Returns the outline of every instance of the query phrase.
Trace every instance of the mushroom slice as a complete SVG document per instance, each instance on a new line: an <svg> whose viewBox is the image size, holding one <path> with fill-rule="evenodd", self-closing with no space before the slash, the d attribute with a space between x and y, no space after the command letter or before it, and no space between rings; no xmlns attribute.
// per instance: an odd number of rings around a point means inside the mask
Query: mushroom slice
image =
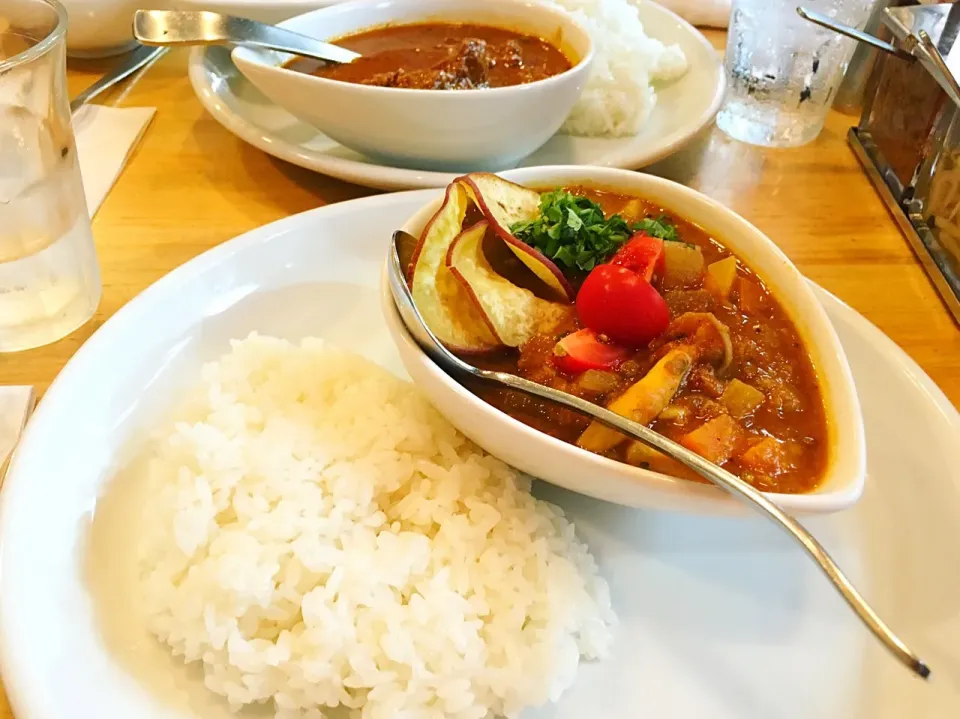
<svg viewBox="0 0 960 719"><path fill-rule="evenodd" d="M641 424L645 425L654 420L673 399L698 356L698 349L683 345L672 349L651 368L647 374L609 404L608 409ZM598 453L606 452L626 440L626 436L594 420L577 440L577 445L586 450Z"/></svg>
<svg viewBox="0 0 960 719"><path fill-rule="evenodd" d="M666 332L666 337L681 339L683 344L691 346L697 350L697 359L702 359L714 365L720 374L726 370L733 362L733 348L728 328L710 312L686 312L672 321Z"/></svg>

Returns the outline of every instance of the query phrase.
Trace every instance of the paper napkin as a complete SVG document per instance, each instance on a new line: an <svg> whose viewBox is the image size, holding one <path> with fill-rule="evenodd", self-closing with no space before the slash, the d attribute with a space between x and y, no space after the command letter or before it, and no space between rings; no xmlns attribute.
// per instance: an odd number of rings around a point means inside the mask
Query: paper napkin
<svg viewBox="0 0 960 719"><path fill-rule="evenodd" d="M7 463L25 425L26 421L34 406L34 395L33 388L29 386L0 386L0 487L2 485Z"/></svg>
<svg viewBox="0 0 960 719"><path fill-rule="evenodd" d="M73 115L73 124L79 161L89 213L92 217L115 182L156 112L154 108L119 108L87 103Z"/></svg>
<svg viewBox="0 0 960 719"><path fill-rule="evenodd" d="M662 5L673 11L693 25L723 28L727 28L731 11L731 0L656 0Z"/></svg>

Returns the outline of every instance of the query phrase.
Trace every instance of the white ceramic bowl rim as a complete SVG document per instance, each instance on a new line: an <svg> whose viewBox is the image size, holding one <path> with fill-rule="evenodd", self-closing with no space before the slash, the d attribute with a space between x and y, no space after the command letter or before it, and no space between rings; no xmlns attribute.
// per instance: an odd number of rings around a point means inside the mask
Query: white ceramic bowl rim
<svg viewBox="0 0 960 719"><path fill-rule="evenodd" d="M480 7L492 7L498 5L512 5L527 6L552 17L569 28L575 28L583 37L587 49L571 67L558 74L528 83L492 88L480 88L469 90L470 94L500 95L531 90L562 82L564 78L592 61L595 51L593 40L588 30L572 15L560 9L537 0L488 0L482 3L475 0L469 0L464 4ZM401 88L364 85L310 75L313 81L322 85L337 85L350 84L355 91L372 95L386 93L398 95L402 93L411 96L427 94L433 96L443 92L454 94L462 91L447 91L428 89ZM353 0L347 2L314 10L281 22L277 26L298 32L304 17L320 14L348 14L355 8L373 6L379 0ZM266 54L260 51L246 49L250 61L268 67L274 68L284 73L298 73L283 66L265 62ZM346 34L358 33L384 26L380 24L362 27ZM451 1L451 9L455 9L457 3ZM414 21L400 24L418 24ZM409 4L414 4L417 0L409 0ZM237 48L242 52L246 48Z"/></svg>

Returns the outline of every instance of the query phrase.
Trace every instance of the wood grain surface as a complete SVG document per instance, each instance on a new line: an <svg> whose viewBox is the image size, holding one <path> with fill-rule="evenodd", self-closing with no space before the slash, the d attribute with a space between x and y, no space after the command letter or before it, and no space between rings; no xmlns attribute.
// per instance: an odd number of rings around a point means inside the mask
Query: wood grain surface
<svg viewBox="0 0 960 719"><path fill-rule="evenodd" d="M33 384L41 394L80 345L118 309L158 278L204 251L250 229L314 207L367 195L374 191L326 178L278 161L236 139L206 114L194 95L186 75L187 52L175 50L161 59L124 88L99 101L109 104L157 107L157 115L135 154L94 218L93 228L103 275L103 300L93 321L53 345L22 353L0 355L0 384ZM680 153L650 169L654 172L689 185L733 208L773 239L806 275L849 304L889 335L928 372L955 404L960 403L960 333L852 154L844 136L856 118L833 113L818 140L800 149L770 150L737 143L713 127ZM72 95L93 82L111 63L70 64L69 82ZM0 719L13 717L0 688ZM713 44L722 46L724 33L711 33Z"/></svg>

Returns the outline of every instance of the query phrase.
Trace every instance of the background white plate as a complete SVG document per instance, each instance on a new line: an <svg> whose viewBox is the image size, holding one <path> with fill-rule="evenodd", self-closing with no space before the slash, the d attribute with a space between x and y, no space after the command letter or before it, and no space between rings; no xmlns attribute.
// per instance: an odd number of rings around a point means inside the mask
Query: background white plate
<svg viewBox="0 0 960 719"><path fill-rule="evenodd" d="M233 63L226 48L194 48L189 63L190 79L198 98L211 115L228 130L246 142L282 160L353 183L387 190L439 187L449 184L456 174L411 170L382 166L340 145L272 103L244 78ZM640 5L640 14L648 33L668 44L679 42L691 66L683 78L658 91L658 102L641 132L635 136L614 139L584 138L558 134L537 151L523 160L521 166L550 165L597 165L631 169L647 166L674 152L712 122L723 98L725 84L720 56L701 33L669 11L649 1Z"/></svg>
<svg viewBox="0 0 960 719"><path fill-rule="evenodd" d="M694 517L625 509L538 484L537 493L564 507L590 545L610 586L620 622L613 658L583 667L575 685L558 706L530 712L526 718L589 719L934 719L960 716L960 418L947 399L906 355L850 308L819 291L850 358L865 412L870 474L863 500L851 511L806 522L849 572L879 611L934 669L931 684L915 679L876 644L801 552L764 520ZM170 274L128 304L84 345L48 391L26 432L0 495L0 660L9 697L19 719L228 719L227 707L204 690L198 671L168 658L139 625L130 579L136 498L128 465L147 425L196 378L200 363L224 352L228 340L255 330L296 339L308 333L348 346L399 372L399 361L383 326L376 287L389 235L435 193L421 192L375 197L333 205L275 223L215 248ZM242 715L266 718L266 709Z"/></svg>
<svg viewBox="0 0 960 719"><path fill-rule="evenodd" d="M205 10L249 18L273 24L312 10L337 4L347 0L173 0L170 4L173 8L185 10Z"/></svg>

